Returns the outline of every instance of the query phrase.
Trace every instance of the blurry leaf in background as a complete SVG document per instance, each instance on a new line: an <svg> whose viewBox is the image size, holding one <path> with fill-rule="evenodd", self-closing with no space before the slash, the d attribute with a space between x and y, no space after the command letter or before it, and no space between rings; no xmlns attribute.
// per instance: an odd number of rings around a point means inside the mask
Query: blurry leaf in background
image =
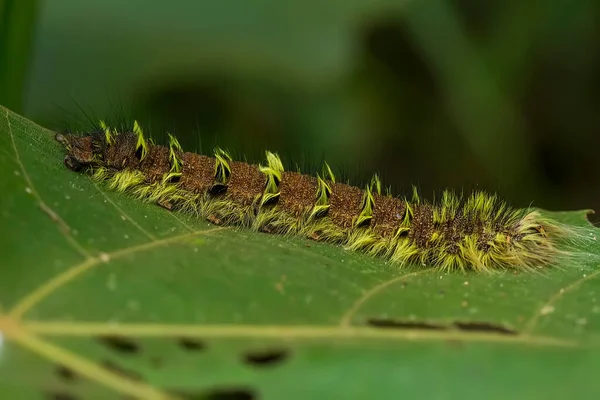
<svg viewBox="0 0 600 400"><path fill-rule="evenodd" d="M38 9L38 2L34 0L0 0L0 104L10 108L17 112L22 111L24 104L24 96L32 51L33 39L37 21Z"/></svg>
<svg viewBox="0 0 600 400"><path fill-rule="evenodd" d="M387 13L399 14L406 3L388 0L368 1L360 0L324 2L231 1L226 3L186 1L151 3L143 1L66 1L46 3L40 23L36 59L26 115L41 123L58 128L60 107L73 111L72 98L103 117L111 111L107 99L117 97L127 110L135 106L135 117L172 130L180 137L190 134L190 127L201 130L203 143L218 137L219 143L234 143L246 153L248 144L263 148L281 144L280 151L297 150L299 142L303 149L341 161L360 150L365 131L348 119L352 116L345 86L355 63L356 50L353 36L368 15ZM189 145L198 141L191 137Z"/></svg>
<svg viewBox="0 0 600 400"><path fill-rule="evenodd" d="M39 123L59 130L77 121L80 106L93 118L110 118L117 107L127 119L140 119L157 138L168 130L179 137L185 149L206 151L217 143L256 162L268 147L293 163L319 165L324 158L359 185L377 171L400 193L417 184L426 195L445 187L467 191L475 188L496 191L517 206L533 205L553 209L600 208L600 184L600 171L595 167L600 138L597 110L600 106L600 23L600 3L590 0L545 2L453 0L422 2L384 0L286 1L265 0L254 2L232 0L226 3L185 0L156 3L141 1L62 0L42 3L24 114Z"/></svg>
<svg viewBox="0 0 600 400"><path fill-rule="evenodd" d="M456 9L446 0L436 0L406 8L409 13L406 19L416 42L434 70L438 82L441 87L444 106L453 117L455 123L458 127L457 132L479 158L481 165L494 175L503 177L515 187L508 187L514 191L528 181L539 181L535 175L537 171L532 168L533 157L523 120L516 111L513 102L509 100L498 86L498 81L489 72L484 59L478 53L465 32ZM508 154L512 155L510 162L503 162Z"/></svg>

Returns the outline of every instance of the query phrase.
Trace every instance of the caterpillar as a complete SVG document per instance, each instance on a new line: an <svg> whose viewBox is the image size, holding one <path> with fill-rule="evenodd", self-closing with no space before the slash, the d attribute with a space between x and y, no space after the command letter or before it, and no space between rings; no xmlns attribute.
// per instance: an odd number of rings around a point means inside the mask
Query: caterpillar
<svg viewBox="0 0 600 400"><path fill-rule="evenodd" d="M95 181L104 182L109 189L128 193L141 200L157 204L169 210L190 213L218 225L235 225L266 233L302 236L311 239L341 245L348 249L380 257L400 266L411 264L430 266L446 271L463 271L528 270L554 265L564 253L558 243L570 234L570 229L535 210L511 208L494 194L477 191L467 196L446 190L437 201L423 200L414 186L411 198L394 196L385 188L376 174L364 188L337 181L330 167L325 163L322 171L314 176L284 169L282 161L276 153L267 151L265 163L256 165L233 160L227 151L217 148L212 157L184 151L176 138L169 134L169 146L158 145L146 136L136 120L131 131L120 132L101 121L98 129L82 135L57 133L55 138L66 150L64 164L69 169L90 174Z"/></svg>

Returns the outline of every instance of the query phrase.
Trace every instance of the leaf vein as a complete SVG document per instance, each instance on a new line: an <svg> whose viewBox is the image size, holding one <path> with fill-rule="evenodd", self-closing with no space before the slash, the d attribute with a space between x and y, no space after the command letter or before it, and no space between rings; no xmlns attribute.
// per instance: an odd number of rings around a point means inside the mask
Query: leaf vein
<svg viewBox="0 0 600 400"><path fill-rule="evenodd" d="M482 342L524 344L544 346L573 347L577 345L575 341L545 336L517 335L505 335L493 332L466 332L458 330L428 331L413 329L396 330L357 326L342 327L333 325L252 325L230 324L229 325L141 324L129 323L111 324L87 322L38 321L24 321L23 325L28 331L41 335L68 337L89 337L101 335L117 335L127 337L166 337L235 338L298 339L313 339L326 340L349 339L415 341L431 341L458 340L466 342Z"/></svg>
<svg viewBox="0 0 600 400"><path fill-rule="evenodd" d="M91 257L89 253L71 234L71 229L67 223L50 207L45 203L37 191L30 177L29 176L21 159L16 144L10 121L8 110L5 108L8 131L11 141L16 161L23 177L29 189L36 200L41 210L50 217L50 219L56 223L61 233L65 238L71 247L73 247L78 253L87 258Z"/></svg>
<svg viewBox="0 0 600 400"><path fill-rule="evenodd" d="M42 284L20 300L12 309L9 314L13 318L18 319L48 296L60 288L87 271L103 262L107 263L117 258L130 254L169 244L185 238L201 234L207 234L224 229L224 227L219 227L211 229L194 232L163 239L156 240L139 245L127 247L110 253L105 253L98 257L91 257L55 276Z"/></svg>
<svg viewBox="0 0 600 400"><path fill-rule="evenodd" d="M349 309L342 317L339 324L343 327L349 327L354 316L358 311L367 301L380 292L391 285L401 282L415 276L427 273L432 271L434 269L430 268L424 270L405 274L386 281L372 288L361 296Z"/></svg>
<svg viewBox="0 0 600 400"><path fill-rule="evenodd" d="M537 310L533 314L525 326L523 334L527 335L531 335L536 328L539 322L540 318L544 315L544 311L555 304L562 299L565 295L570 293L579 288L583 283L587 281L595 278L600 275L600 270L599 270L589 275L587 275L573 282L566 287L560 289L553 295Z"/></svg>

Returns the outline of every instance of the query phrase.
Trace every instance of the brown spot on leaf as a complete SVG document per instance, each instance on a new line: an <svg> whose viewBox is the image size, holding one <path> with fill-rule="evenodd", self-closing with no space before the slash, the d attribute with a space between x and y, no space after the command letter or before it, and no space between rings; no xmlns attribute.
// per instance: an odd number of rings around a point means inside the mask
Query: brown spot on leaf
<svg viewBox="0 0 600 400"><path fill-rule="evenodd" d="M280 349L268 349L266 350L247 352L244 357L245 362L252 365L259 366L263 366L276 364L284 361L288 358L289 354L288 350Z"/></svg>
<svg viewBox="0 0 600 400"><path fill-rule="evenodd" d="M274 286L275 286L275 288L279 293L284 294L285 290L285 283L287 279L286 275L282 275L280 279L280 281L276 282Z"/></svg>
<svg viewBox="0 0 600 400"><path fill-rule="evenodd" d="M138 344L130 338L118 336L102 336L98 338L100 342L112 350L116 351L123 354L130 354L137 353L140 349Z"/></svg>

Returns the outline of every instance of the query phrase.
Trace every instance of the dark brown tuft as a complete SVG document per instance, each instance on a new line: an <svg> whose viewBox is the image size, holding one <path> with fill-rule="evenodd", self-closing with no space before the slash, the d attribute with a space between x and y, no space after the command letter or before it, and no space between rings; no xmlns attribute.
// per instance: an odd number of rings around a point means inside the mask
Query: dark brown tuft
<svg viewBox="0 0 600 400"><path fill-rule="evenodd" d="M195 193L205 193L214 185L215 177L215 159L209 157L188 152L184 152L182 159L183 166L182 171L182 175L179 182L182 189Z"/></svg>
<svg viewBox="0 0 600 400"><path fill-rule="evenodd" d="M434 231L433 219L431 206L427 205L414 205L414 212L409 233L409 238L418 246L422 248L428 247L430 239Z"/></svg>
<svg viewBox="0 0 600 400"><path fill-rule="evenodd" d="M119 170L130 168L135 168L139 163L139 161L135 155L136 150L137 138L134 133L128 132L130 133L123 133L116 136L114 145L107 147L104 153L104 162L107 167Z"/></svg>
<svg viewBox="0 0 600 400"><path fill-rule="evenodd" d="M279 207L291 215L298 217L304 213L312 209L314 205L318 186L317 179L309 175L305 175L295 172L283 172L281 181L279 186L280 196L278 203Z"/></svg>
<svg viewBox="0 0 600 400"><path fill-rule="evenodd" d="M140 164L139 169L143 172L148 183L152 183L161 180L164 174L170 171L169 149L167 147L150 145L148 154Z"/></svg>
<svg viewBox="0 0 600 400"><path fill-rule="evenodd" d="M259 170L257 166L241 162L230 162L231 174L227 187L226 197L242 207L250 206L263 195L266 184L266 176Z"/></svg>
<svg viewBox="0 0 600 400"><path fill-rule="evenodd" d="M371 223L376 233L383 237L392 237L396 232L404 217L406 211L406 207L403 201L397 198L374 194L374 199L375 203L373 211L373 217Z"/></svg>
<svg viewBox="0 0 600 400"><path fill-rule="evenodd" d="M345 184L335 183L331 185L332 191L330 199L330 207L328 213L328 215L332 222L341 228L346 229L351 228L354 220L360 213L362 209L363 190L357 187L352 186Z"/></svg>

